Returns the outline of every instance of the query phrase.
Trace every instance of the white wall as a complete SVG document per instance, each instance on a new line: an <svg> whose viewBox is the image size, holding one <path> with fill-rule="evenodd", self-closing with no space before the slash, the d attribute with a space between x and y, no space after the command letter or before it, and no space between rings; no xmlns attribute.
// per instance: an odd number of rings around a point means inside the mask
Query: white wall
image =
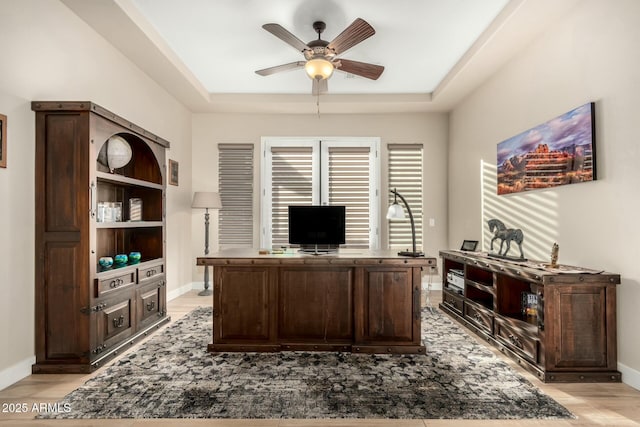
<svg viewBox="0 0 640 427"><path fill-rule="evenodd" d="M434 113L426 114L332 115L289 115L195 114L193 120L193 191L217 191L218 160L217 143L252 143L259 147L262 136L276 136L325 137L329 136L352 137L381 137L382 171L386 170L386 144L391 143L424 143L425 148L424 181L425 195L424 218L435 218L435 227L423 226L425 251L428 255L437 256L438 250L446 245L447 216L446 205L446 150L448 115ZM194 256L201 256L204 246L203 212L194 212L192 237ZM259 192L255 189L254 212L254 230L255 240L254 245L258 246L259 206ZM217 247L217 215L213 214L211 229L211 247L214 252ZM260 189L260 149L255 151L255 188ZM193 282L202 282L202 269L193 268ZM386 175L382 173L382 191L386 190ZM381 197L384 212L386 216L386 197ZM383 232L381 243L383 248L387 241ZM308 102L315 102L311 95Z"/></svg>
<svg viewBox="0 0 640 427"><path fill-rule="evenodd" d="M35 115L30 109L31 100L57 100L92 101L170 141L172 145L166 157L179 161L182 170L179 187L168 186L167 197L168 292L191 281L190 210L191 178L191 115L185 108L143 73L57 0L0 0L2 15L0 38L2 42L2 70L0 74L0 112L8 116L8 160L6 169L0 169L0 323L0 389L30 373L30 366L34 359L34 163Z"/></svg>
<svg viewBox="0 0 640 427"><path fill-rule="evenodd" d="M496 144L589 101L596 102L596 140L598 181L515 195L485 198L484 207L502 213L511 227L523 229L525 236L525 256L548 256L552 243L556 240L560 247L560 262L605 270L622 274L622 283L618 288L618 359L624 382L640 389L640 341L637 334L637 313L640 300L639 225L640 199L638 191L640 180L640 146L638 142L640 109L640 20L640 3L636 0L583 0L561 20L550 24L542 36L530 46L525 46L515 58L452 111L450 121L449 178L449 246L455 248L463 238L481 238L487 225L482 223L481 174L490 182L495 180ZM481 161L487 163L481 170Z"/></svg>

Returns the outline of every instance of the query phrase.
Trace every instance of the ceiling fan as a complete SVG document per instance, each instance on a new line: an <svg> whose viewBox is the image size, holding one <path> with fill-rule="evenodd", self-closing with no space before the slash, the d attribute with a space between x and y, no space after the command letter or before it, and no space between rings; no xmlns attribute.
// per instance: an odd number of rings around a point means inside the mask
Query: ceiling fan
<svg viewBox="0 0 640 427"><path fill-rule="evenodd" d="M321 21L314 22L313 27L319 38L306 44L279 24L269 23L261 27L290 45L303 54L306 61L297 61L259 70L255 72L263 77L279 72L304 67L309 77L313 79L312 94L317 95L328 92L327 79L332 76L334 69L340 71L374 80L378 79L384 70L383 66L340 58L337 57L349 49L375 34L373 27L361 18L358 18L330 42L321 39L321 35L327 25Z"/></svg>

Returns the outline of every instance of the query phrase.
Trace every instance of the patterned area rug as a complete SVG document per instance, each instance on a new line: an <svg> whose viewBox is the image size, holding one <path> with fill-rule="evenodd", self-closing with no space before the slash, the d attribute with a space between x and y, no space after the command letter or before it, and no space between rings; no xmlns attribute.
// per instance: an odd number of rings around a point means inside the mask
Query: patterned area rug
<svg viewBox="0 0 640 427"><path fill-rule="evenodd" d="M127 354L113 365L64 398L60 404L71 411L45 415L41 418L360 418L479 419L574 418L569 411L538 389L483 346L468 336L464 330L437 310L423 312L423 335L428 355L368 355L345 353L304 352L262 353L222 353L213 355L205 350L211 339L212 317L210 308L198 308L150 338L134 353Z"/></svg>

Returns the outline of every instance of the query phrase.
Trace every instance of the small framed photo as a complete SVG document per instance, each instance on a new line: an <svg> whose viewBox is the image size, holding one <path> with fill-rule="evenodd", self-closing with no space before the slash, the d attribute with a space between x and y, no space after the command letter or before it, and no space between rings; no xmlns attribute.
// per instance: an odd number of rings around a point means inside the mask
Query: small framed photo
<svg viewBox="0 0 640 427"><path fill-rule="evenodd" d="M0 167L6 168L7 166L7 119L6 115L0 114Z"/></svg>
<svg viewBox="0 0 640 427"><path fill-rule="evenodd" d="M178 186L179 184L179 166L178 162L173 160L169 159L169 184L172 185Z"/></svg>
<svg viewBox="0 0 640 427"><path fill-rule="evenodd" d="M463 251L475 251L477 247L478 243L478 241L472 240L464 240L460 250Z"/></svg>

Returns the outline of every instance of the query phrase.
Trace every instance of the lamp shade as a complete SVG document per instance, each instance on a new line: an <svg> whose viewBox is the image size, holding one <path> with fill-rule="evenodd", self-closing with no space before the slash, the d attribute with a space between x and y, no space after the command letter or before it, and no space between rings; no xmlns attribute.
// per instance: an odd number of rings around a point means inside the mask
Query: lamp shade
<svg viewBox="0 0 640 427"><path fill-rule="evenodd" d="M192 208L199 208L218 209L222 208L222 205L219 193L215 192L195 192L193 197Z"/></svg>
<svg viewBox="0 0 640 427"><path fill-rule="evenodd" d="M321 80L328 79L333 73L334 69L334 65L329 61L323 58L315 58L306 62L305 66L305 70L309 77L313 79L317 79Z"/></svg>
<svg viewBox="0 0 640 427"><path fill-rule="evenodd" d="M401 205L397 203L394 203L389 206L386 218L389 219L404 219L405 215L404 210Z"/></svg>

